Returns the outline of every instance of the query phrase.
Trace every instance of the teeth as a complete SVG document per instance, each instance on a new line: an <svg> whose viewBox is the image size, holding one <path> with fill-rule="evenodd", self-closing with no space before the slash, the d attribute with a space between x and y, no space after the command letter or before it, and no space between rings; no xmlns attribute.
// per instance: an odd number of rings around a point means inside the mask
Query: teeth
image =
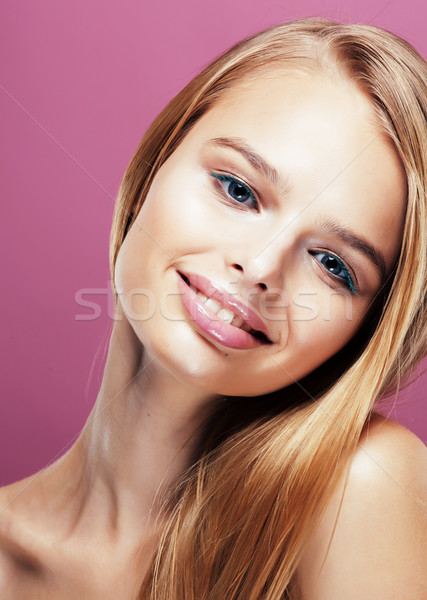
<svg viewBox="0 0 427 600"><path fill-rule="evenodd" d="M242 318L235 315L231 323L232 325L237 327L242 328L242 326L244 322Z"/></svg>
<svg viewBox="0 0 427 600"><path fill-rule="evenodd" d="M249 332L251 328L242 318L234 314L231 310L227 309L213 299L209 298L201 292L197 290L197 295L201 300L204 304L207 307L215 314L224 322L230 324L243 330ZM195 287L193 291L196 291Z"/></svg>
<svg viewBox="0 0 427 600"><path fill-rule="evenodd" d="M219 310L223 309L222 305L220 304L216 301L211 298L208 298L204 303L206 307L216 314L217 314Z"/></svg>
<svg viewBox="0 0 427 600"><path fill-rule="evenodd" d="M235 316L233 312L227 309L222 308L218 311L217 316L224 322L230 324L233 320Z"/></svg>

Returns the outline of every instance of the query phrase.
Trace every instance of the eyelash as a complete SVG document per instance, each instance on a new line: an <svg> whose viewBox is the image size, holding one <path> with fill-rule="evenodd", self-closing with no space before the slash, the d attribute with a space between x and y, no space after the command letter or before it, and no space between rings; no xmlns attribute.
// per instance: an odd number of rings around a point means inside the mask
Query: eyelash
<svg viewBox="0 0 427 600"><path fill-rule="evenodd" d="M249 186L248 186L240 180L233 176L228 174L222 174L211 171L210 174L216 179L220 181L227 182L231 184L235 184L241 186L246 190L250 197L253 201L255 205L252 209L259 211L259 203L255 195ZM244 206L248 206L240 202L231 196L227 190L226 192L221 184L222 191L226 193L228 197L230 197L234 203L243 205ZM248 207L246 208L252 208Z"/></svg>
<svg viewBox="0 0 427 600"><path fill-rule="evenodd" d="M339 281L354 294L357 295L358 291L346 265L340 257L326 250L311 250L310 254L314 256L316 254L322 254L326 257L331 258L337 261L338 265L343 272L342 276L337 275L328 270L325 265L322 264L324 268L333 279ZM252 191L250 187L237 178L229 174L216 173L211 170L210 175L217 180L224 182L233 183L244 188L247 192L254 203L256 207L252 209L259 211L259 203L255 195ZM221 191L228 196L227 197L232 199L233 203L239 205L248 206L240 202L231 196L229 192L224 190L224 186L220 185Z"/></svg>
<svg viewBox="0 0 427 600"><path fill-rule="evenodd" d="M311 250L308 252L312 255L323 254L324 257L331 258L337 261L339 268L342 270L343 274L342 276L335 274L328 270L324 264L319 260L325 269L333 279L338 280L350 290L350 292L356 295L358 294L358 290L352 277L347 267L341 258L327 250Z"/></svg>

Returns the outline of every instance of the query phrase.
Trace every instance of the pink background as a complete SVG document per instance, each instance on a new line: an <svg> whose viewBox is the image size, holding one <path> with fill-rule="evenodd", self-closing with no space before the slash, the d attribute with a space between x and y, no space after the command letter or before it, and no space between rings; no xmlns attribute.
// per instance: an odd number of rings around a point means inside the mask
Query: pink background
<svg viewBox="0 0 427 600"><path fill-rule="evenodd" d="M2 334L1 338L2 396L0 427L0 485L21 478L47 465L70 446L84 423L98 392L112 320L109 315L108 239L114 199L125 168L146 127L176 92L214 57L242 37L279 22L307 16L334 17L346 22L361 22L387 28L405 38L427 57L425 26L427 8L422 0L317 1L249 0L173 0L108 2L104 0L76 0L68 3L55 0L7 0L2 2L1 39L0 110L2 128L0 193L3 290L1 297ZM400 396L406 402L391 414L427 442L427 412L424 394L427 374ZM83 320L80 315L93 316L93 311L78 304L75 293L92 287L92 301L99 302L99 317Z"/></svg>

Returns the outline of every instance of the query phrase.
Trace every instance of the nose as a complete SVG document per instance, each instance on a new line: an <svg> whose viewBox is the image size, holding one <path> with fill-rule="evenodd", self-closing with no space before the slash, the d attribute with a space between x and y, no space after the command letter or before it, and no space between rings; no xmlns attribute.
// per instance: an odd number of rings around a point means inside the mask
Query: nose
<svg viewBox="0 0 427 600"><path fill-rule="evenodd" d="M255 287L260 289L261 290L266 290L268 286L267 285L264 281L259 281L250 287ZM245 270L241 264L237 263L234 263L231 265L233 269L242 272L243 277L245 274Z"/></svg>
<svg viewBox="0 0 427 600"><path fill-rule="evenodd" d="M228 266L230 274L237 277L239 283L244 289L251 290L255 289L260 292L265 291L276 291L283 288L284 281L286 257L290 256L290 252L292 243L291 237L288 232L284 241L284 234L273 237L259 244L254 240L250 240L243 245L241 241L237 246L233 244L229 251L229 255Z"/></svg>

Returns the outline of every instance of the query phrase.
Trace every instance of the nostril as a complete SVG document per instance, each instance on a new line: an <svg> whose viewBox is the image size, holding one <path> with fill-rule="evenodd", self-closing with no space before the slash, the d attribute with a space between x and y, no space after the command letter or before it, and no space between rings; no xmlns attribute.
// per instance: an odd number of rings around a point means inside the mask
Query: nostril
<svg viewBox="0 0 427 600"><path fill-rule="evenodd" d="M232 266L234 268L237 270L244 272L244 271L243 267L239 264L237 263L233 263ZM267 285L263 282L259 282L257 285L264 291L267 289Z"/></svg>

